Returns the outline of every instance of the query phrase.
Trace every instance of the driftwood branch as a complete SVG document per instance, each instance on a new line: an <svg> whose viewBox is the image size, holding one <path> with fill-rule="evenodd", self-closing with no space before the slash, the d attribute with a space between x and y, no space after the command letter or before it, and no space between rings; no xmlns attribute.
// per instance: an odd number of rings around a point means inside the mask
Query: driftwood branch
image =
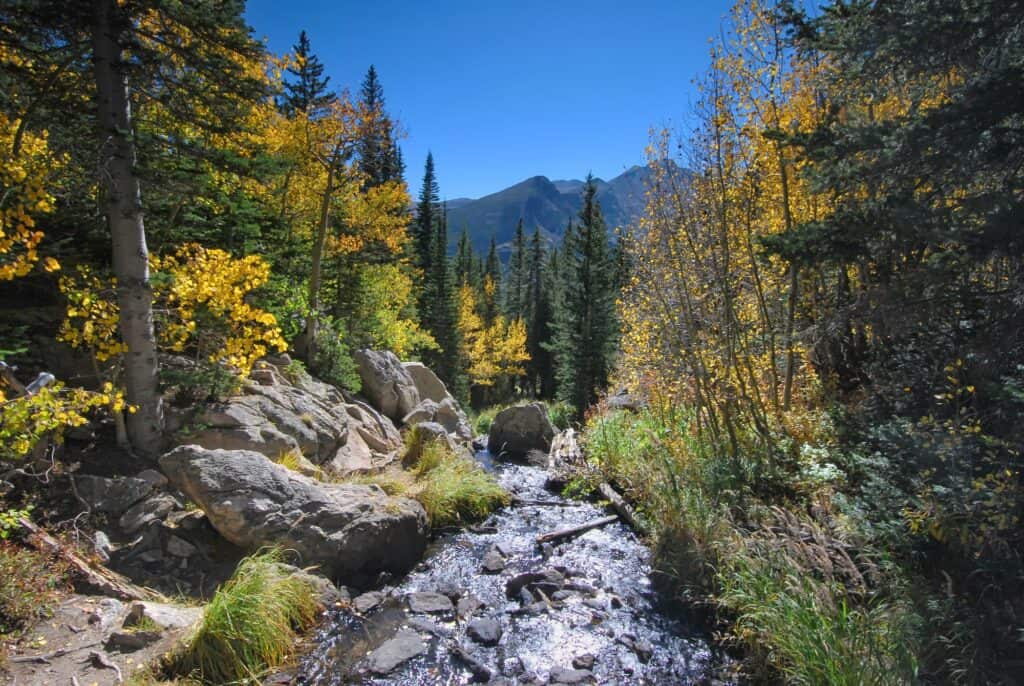
<svg viewBox="0 0 1024 686"><path fill-rule="evenodd" d="M536 540L538 544L557 541L575 537L593 529L601 527L619 520L618 514L605 517L590 521L580 525L550 532L538 536Z"/></svg>
<svg viewBox="0 0 1024 686"><path fill-rule="evenodd" d="M29 544L38 550L53 554L70 565L80 576L86 587L97 592L124 600L160 600L161 596L154 591L137 586L130 582L127 578L101 566L93 565L71 549L30 521L24 518L19 518L18 523L27 534L26 539Z"/></svg>
<svg viewBox="0 0 1024 686"><path fill-rule="evenodd" d="M606 482L602 482L598 488L599 493L608 501L610 505L618 514L626 522L636 531L642 535L648 535L648 528L639 515L611 485Z"/></svg>

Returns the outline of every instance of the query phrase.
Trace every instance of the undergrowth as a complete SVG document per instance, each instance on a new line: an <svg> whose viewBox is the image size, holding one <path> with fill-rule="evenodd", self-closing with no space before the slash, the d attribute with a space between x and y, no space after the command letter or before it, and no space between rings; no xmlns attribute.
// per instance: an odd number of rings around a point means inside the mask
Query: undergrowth
<svg viewBox="0 0 1024 686"><path fill-rule="evenodd" d="M780 442L788 452L765 454L750 440L741 458L727 458L693 430L694 417L680 407L662 411L646 410L637 414L615 411L590 418L584 437L588 458L603 478L619 486L653 523L654 562L662 577L671 579L673 591L692 604L709 606L728 627L727 640L743 646L749 675L799 684L903 684L916 680L922 620L909 599L904 576L868 545L855 520L834 509L829 498L842 479L827 450L828 425L805 431L803 450Z"/></svg>
<svg viewBox="0 0 1024 686"><path fill-rule="evenodd" d="M49 617L58 603L70 590L71 568L57 557L26 548L13 541L3 539L0 543L0 640L17 637L34 622Z"/></svg>
<svg viewBox="0 0 1024 686"><path fill-rule="evenodd" d="M260 552L242 560L229 580L219 588L206 609L200 626L181 651L170 659L168 670L171 676L187 677L208 684L243 683L256 681L270 669L283 663L291 656L297 634L313 625L319 608L314 589L302 578L281 572L281 552L271 550Z"/></svg>

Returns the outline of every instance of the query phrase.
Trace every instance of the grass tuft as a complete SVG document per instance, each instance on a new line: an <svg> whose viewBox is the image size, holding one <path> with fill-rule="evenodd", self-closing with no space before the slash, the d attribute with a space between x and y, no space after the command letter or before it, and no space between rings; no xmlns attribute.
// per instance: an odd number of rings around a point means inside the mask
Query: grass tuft
<svg viewBox="0 0 1024 686"><path fill-rule="evenodd" d="M419 461L411 468L418 479L411 495L422 504L427 513L431 525L435 527L460 524L479 520L494 510L509 503L510 497L494 478L470 457L453 453L442 443L434 441L425 445Z"/></svg>
<svg viewBox="0 0 1024 686"><path fill-rule="evenodd" d="M310 628L316 620L318 605L314 589L300 577L281 573L281 552L270 550L255 554L242 560L231 577L216 593L206 609L202 623L181 652L171 659L170 672L209 684L242 683L256 680L269 669L282 664L291 654L297 632Z"/></svg>

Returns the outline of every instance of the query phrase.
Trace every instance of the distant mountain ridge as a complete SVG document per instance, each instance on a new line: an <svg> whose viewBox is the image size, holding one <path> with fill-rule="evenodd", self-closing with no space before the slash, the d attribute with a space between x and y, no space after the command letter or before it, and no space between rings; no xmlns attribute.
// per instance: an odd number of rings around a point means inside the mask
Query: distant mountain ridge
<svg viewBox="0 0 1024 686"><path fill-rule="evenodd" d="M464 228L468 230L472 244L477 251L486 252L493 235L501 252L507 255L518 221L522 217L527 234L538 228L549 241L559 242L569 221L575 221L582 204L581 195L584 184L582 180L551 180L544 176L534 176L502 190L477 199L459 198L448 201L448 230L449 242L453 247ZM609 181L595 179L598 188L597 197L609 230L631 224L639 218L644 209L646 184L653 170L646 166L634 166ZM683 171L672 162L668 162L675 171Z"/></svg>

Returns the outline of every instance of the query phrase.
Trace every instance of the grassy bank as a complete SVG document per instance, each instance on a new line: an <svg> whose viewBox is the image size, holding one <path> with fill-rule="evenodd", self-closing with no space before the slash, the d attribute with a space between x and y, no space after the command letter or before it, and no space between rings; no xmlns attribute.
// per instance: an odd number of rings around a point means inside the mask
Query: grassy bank
<svg viewBox="0 0 1024 686"><path fill-rule="evenodd" d="M614 412L592 417L584 433L588 459L598 467L599 475L622 488L652 522L656 567L683 599L710 607L726 629L727 639L744 649L749 675L756 679L783 678L789 684L908 684L916 679L923 636L922 620L908 594L906 574L872 546L855 516L837 505L844 472L831 461L830 429L825 418L813 418L821 425L806 433L802 447L767 455L750 439L739 457L723 461L717 448L700 439L687 412L678 408L634 414Z"/></svg>

